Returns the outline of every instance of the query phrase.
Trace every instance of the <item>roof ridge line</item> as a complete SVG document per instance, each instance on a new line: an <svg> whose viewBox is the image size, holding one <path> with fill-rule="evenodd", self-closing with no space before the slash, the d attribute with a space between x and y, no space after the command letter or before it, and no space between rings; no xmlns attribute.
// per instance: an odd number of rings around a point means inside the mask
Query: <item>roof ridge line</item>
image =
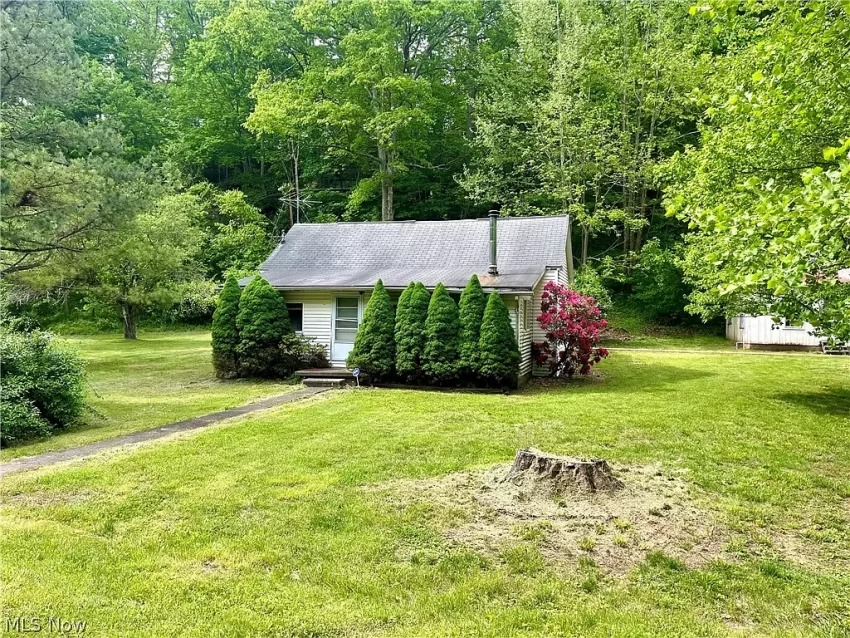
<svg viewBox="0 0 850 638"><path fill-rule="evenodd" d="M313 223L300 222L293 225L290 229L296 226L314 226L351 225L380 225L409 224L421 223L424 224L431 224L455 222L474 222L489 221L489 217L470 218L441 220L393 220L389 221L377 220L349 221L340 221ZM522 216L504 216L498 218L501 220L520 220L566 219L570 217L567 213L560 215L544 215Z"/></svg>

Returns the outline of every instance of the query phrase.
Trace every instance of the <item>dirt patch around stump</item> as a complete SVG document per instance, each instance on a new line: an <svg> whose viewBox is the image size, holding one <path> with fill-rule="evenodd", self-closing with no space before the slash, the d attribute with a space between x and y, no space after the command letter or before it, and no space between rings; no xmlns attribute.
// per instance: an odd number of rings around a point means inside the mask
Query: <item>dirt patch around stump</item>
<svg viewBox="0 0 850 638"><path fill-rule="evenodd" d="M655 466L612 468L623 485L616 490L597 492L582 490L547 489L547 485L533 476L512 476L510 464L501 464L487 470L452 474L435 479L395 482L381 486L387 498L400 507L425 504L459 514L445 534L450 540L488 554L497 555L519 544L533 542L547 562L556 566L572 566L582 557L589 557L604 571L621 575L645 560L648 552L659 551L691 567L697 567L721 556L729 535L712 512L698 506L691 488L678 477L664 474Z"/></svg>

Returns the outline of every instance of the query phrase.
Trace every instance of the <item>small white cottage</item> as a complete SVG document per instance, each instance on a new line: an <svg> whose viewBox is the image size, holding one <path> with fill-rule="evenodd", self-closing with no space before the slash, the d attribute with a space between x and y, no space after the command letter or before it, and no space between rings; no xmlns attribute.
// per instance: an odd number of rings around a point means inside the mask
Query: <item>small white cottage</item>
<svg viewBox="0 0 850 638"><path fill-rule="evenodd" d="M413 221L307 224L295 224L259 269L263 277L284 294L292 323L297 332L314 339L326 347L333 366L343 367L351 349L372 288L379 278L395 301L411 281L420 281L431 290L440 282L457 298L473 274L477 275L486 292L496 291L502 295L510 312L521 354L520 379L527 378L532 372L531 341L544 339L535 319L539 314L543 285L552 280L567 284L567 256L569 236L568 216L536 217L500 217L492 212L489 218L445 221Z"/></svg>

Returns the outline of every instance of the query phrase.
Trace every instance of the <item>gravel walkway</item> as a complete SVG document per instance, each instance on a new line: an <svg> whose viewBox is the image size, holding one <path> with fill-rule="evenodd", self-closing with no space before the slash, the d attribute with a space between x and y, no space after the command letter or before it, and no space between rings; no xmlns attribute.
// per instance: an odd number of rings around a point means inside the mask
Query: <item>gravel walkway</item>
<svg viewBox="0 0 850 638"><path fill-rule="evenodd" d="M14 459L0 464L0 476L36 469L68 461L85 459L104 451L138 444L169 436L178 433L199 429L239 416L260 410L267 409L315 395L330 389L326 387L312 387L286 393L234 408L174 423L95 442L77 447L58 451L47 452L33 456Z"/></svg>

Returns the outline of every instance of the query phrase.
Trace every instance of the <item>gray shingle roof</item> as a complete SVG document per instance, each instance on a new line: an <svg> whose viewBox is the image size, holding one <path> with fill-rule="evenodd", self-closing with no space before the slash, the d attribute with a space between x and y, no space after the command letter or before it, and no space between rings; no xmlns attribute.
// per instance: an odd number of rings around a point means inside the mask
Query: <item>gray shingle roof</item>
<svg viewBox="0 0 850 638"><path fill-rule="evenodd" d="M564 267L568 224L567 216L552 217L503 217L498 220L497 262L499 275L494 277L487 275L489 260L489 224L487 218L467 220L304 224L296 224L260 268L261 273L275 288L290 289L319 288L370 288L380 278L387 288L404 288L412 281L420 281L430 288L441 282L449 289L462 289L473 273L478 275L483 286L502 290L532 290L546 267Z"/></svg>

